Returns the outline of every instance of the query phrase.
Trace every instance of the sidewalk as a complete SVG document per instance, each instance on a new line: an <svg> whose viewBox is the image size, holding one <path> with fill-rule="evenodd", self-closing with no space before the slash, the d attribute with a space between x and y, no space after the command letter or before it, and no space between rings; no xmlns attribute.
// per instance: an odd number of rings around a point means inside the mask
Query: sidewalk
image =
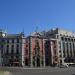
<svg viewBox="0 0 75 75"><path fill-rule="evenodd" d="M10 72L6 71L0 71L0 75L12 75Z"/></svg>

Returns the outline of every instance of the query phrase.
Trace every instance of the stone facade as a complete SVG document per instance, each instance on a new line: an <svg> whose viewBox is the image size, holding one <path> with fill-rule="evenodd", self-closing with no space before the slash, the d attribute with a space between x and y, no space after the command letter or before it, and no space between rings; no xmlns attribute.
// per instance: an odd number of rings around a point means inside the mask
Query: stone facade
<svg viewBox="0 0 75 75"><path fill-rule="evenodd" d="M64 63L70 64L71 63L75 63L75 33L70 31L64 30L57 28L56 29L52 29L49 31L43 33L43 37L44 36L51 38L57 39L58 41L57 47L59 60L60 62L58 63L62 64L66 64Z"/></svg>
<svg viewBox="0 0 75 75"><path fill-rule="evenodd" d="M23 65L24 61L24 46L25 42L24 44L25 40L24 35L23 33L17 34L6 34L1 32L2 36L0 38L0 50L1 54L0 52L0 57L1 61L0 59L0 65L3 66L23 66L24 64ZM4 34L5 34L5 35L4 36Z"/></svg>
<svg viewBox="0 0 75 75"><path fill-rule="evenodd" d="M75 33L73 32L68 31L57 28L56 29L52 29L48 31L44 32L46 31L40 32L35 32L30 35L27 37L25 37L23 33L15 34L8 34L5 32L1 30L0 31L0 66L16 66L31 67L42 67L51 66L55 66L67 63L69 64L70 63L75 63Z"/></svg>

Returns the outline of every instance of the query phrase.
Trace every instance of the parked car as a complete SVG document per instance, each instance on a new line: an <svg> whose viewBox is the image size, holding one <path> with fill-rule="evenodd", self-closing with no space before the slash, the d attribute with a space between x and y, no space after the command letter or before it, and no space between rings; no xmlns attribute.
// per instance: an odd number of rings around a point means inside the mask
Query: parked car
<svg viewBox="0 0 75 75"><path fill-rule="evenodd" d="M72 64L68 64L70 65L68 66L75 67L75 63L70 63Z"/></svg>
<svg viewBox="0 0 75 75"><path fill-rule="evenodd" d="M62 68L68 68L68 65L67 64L63 64L58 67Z"/></svg>

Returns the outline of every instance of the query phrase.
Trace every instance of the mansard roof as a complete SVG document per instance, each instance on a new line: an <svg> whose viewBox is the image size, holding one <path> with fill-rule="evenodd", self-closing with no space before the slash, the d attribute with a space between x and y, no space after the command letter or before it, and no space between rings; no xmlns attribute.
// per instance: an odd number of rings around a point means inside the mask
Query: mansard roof
<svg viewBox="0 0 75 75"><path fill-rule="evenodd" d="M25 35L23 34L25 33L20 32L22 33L16 34L8 34L4 37L7 38L19 38Z"/></svg>

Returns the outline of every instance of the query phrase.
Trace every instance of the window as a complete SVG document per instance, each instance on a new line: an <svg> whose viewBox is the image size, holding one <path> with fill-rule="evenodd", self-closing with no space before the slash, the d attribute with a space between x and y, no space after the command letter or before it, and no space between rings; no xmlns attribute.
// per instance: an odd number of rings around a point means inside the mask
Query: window
<svg viewBox="0 0 75 75"><path fill-rule="evenodd" d="M73 44L73 51L74 49L74 42Z"/></svg>
<svg viewBox="0 0 75 75"><path fill-rule="evenodd" d="M3 54L3 45L1 45L1 54Z"/></svg>
<svg viewBox="0 0 75 75"><path fill-rule="evenodd" d="M64 39L62 36L61 38L62 42Z"/></svg>
<svg viewBox="0 0 75 75"><path fill-rule="evenodd" d="M61 53L61 50L59 50L59 53Z"/></svg>
<svg viewBox="0 0 75 75"><path fill-rule="evenodd" d="M58 40L59 36L59 35L57 35L56 37Z"/></svg>
<svg viewBox="0 0 75 75"><path fill-rule="evenodd" d="M63 52L65 58L65 43L63 41Z"/></svg>
<svg viewBox="0 0 75 75"><path fill-rule="evenodd" d="M7 48L9 48L9 45L7 45Z"/></svg>
<svg viewBox="0 0 75 75"><path fill-rule="evenodd" d="M15 53L14 52L14 45L12 45L11 50L11 54Z"/></svg>
<svg viewBox="0 0 75 75"><path fill-rule="evenodd" d="M17 39L17 43L19 43L19 39Z"/></svg>
<svg viewBox="0 0 75 75"><path fill-rule="evenodd" d="M74 58L75 56L75 49L74 51Z"/></svg>
<svg viewBox="0 0 75 75"><path fill-rule="evenodd" d="M28 66L28 60L29 59L25 58L25 65Z"/></svg>
<svg viewBox="0 0 75 75"><path fill-rule="evenodd" d="M2 38L2 42L5 42L4 38L3 40Z"/></svg>
<svg viewBox="0 0 75 75"><path fill-rule="evenodd" d="M68 43L66 43L67 53L67 57L69 57L69 50L68 52L69 48L68 47Z"/></svg>
<svg viewBox="0 0 75 75"><path fill-rule="evenodd" d="M75 56L75 46L73 42L73 48L74 58Z"/></svg>
<svg viewBox="0 0 75 75"><path fill-rule="evenodd" d="M65 41L67 41L67 38L65 38Z"/></svg>
<svg viewBox="0 0 75 75"><path fill-rule="evenodd" d="M13 38L12 43L14 43L14 39Z"/></svg>
<svg viewBox="0 0 75 75"><path fill-rule="evenodd" d="M19 48L19 45L17 45L17 48Z"/></svg>
<svg viewBox="0 0 75 75"><path fill-rule="evenodd" d="M19 57L20 56L16 56L17 60Z"/></svg>
<svg viewBox="0 0 75 75"><path fill-rule="evenodd" d="M3 45L1 45L1 49L3 49Z"/></svg>
<svg viewBox="0 0 75 75"><path fill-rule="evenodd" d="M62 64L62 60L60 60L60 64Z"/></svg>
<svg viewBox="0 0 75 75"><path fill-rule="evenodd" d="M7 40L7 43L9 43L9 40Z"/></svg>
<svg viewBox="0 0 75 75"><path fill-rule="evenodd" d="M68 41L70 41L70 38L68 38Z"/></svg>
<svg viewBox="0 0 75 75"><path fill-rule="evenodd" d="M70 54L72 58L72 46L70 42Z"/></svg>
<svg viewBox="0 0 75 75"><path fill-rule="evenodd" d="M7 55L9 51L9 45L7 45L6 51Z"/></svg>
<svg viewBox="0 0 75 75"><path fill-rule="evenodd" d="M4 45L5 41L3 38L0 42L1 45Z"/></svg>
<svg viewBox="0 0 75 75"><path fill-rule="evenodd" d="M16 54L19 54L19 49L17 49L16 52Z"/></svg>
<svg viewBox="0 0 75 75"><path fill-rule="evenodd" d="M26 49L26 55L28 55L28 49Z"/></svg>
<svg viewBox="0 0 75 75"><path fill-rule="evenodd" d="M26 44L26 47L28 47L28 44Z"/></svg>
<svg viewBox="0 0 75 75"><path fill-rule="evenodd" d="M12 59L15 57L11 56L11 60Z"/></svg>
<svg viewBox="0 0 75 75"><path fill-rule="evenodd" d="M61 53L60 56L61 57L62 57Z"/></svg>
<svg viewBox="0 0 75 75"><path fill-rule="evenodd" d="M54 52L55 56L57 52L56 51L55 49Z"/></svg>
<svg viewBox="0 0 75 75"><path fill-rule="evenodd" d="M73 39L70 40L73 42Z"/></svg>
<svg viewBox="0 0 75 75"><path fill-rule="evenodd" d="M19 45L17 45L16 48L16 54L19 54Z"/></svg>
<svg viewBox="0 0 75 75"><path fill-rule="evenodd" d="M62 34L59 35L62 36Z"/></svg>
<svg viewBox="0 0 75 75"><path fill-rule="evenodd" d="M64 53L63 56L64 57L65 57Z"/></svg>

